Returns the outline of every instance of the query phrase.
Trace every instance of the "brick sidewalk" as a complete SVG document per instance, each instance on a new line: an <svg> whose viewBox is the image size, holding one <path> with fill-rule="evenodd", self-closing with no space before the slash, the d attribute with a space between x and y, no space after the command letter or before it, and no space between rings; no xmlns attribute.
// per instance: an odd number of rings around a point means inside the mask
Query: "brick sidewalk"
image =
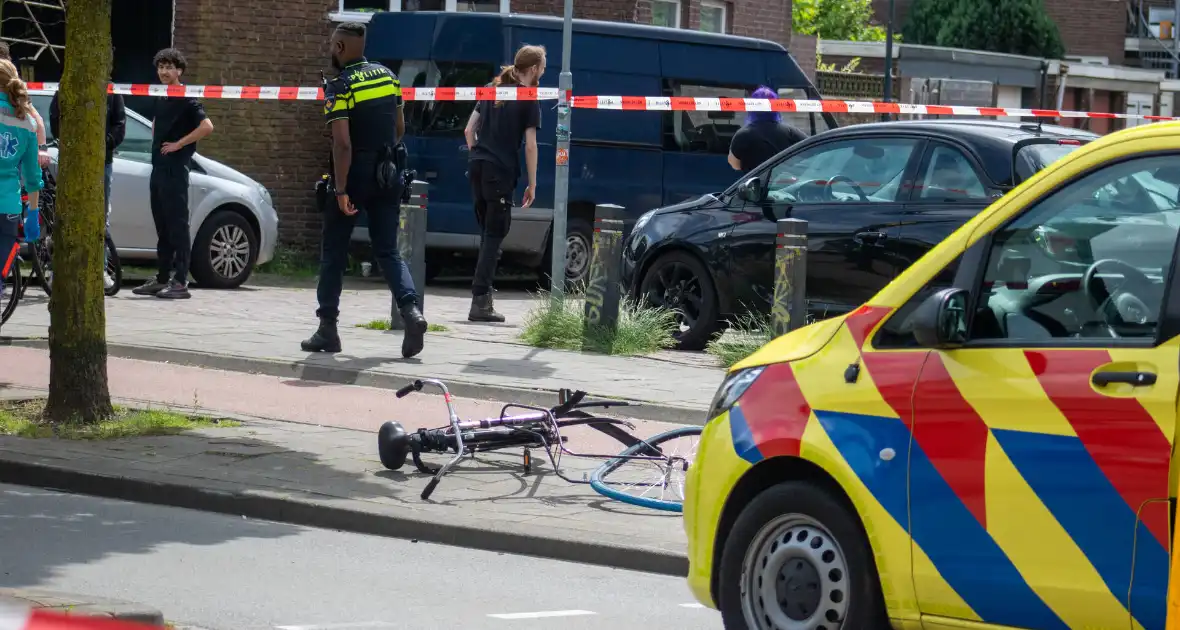
<svg viewBox="0 0 1180 630"><path fill-rule="evenodd" d="M429 502L418 498L429 477L417 473L410 462L400 471L387 471L377 459L375 429L385 418L403 420L409 430L446 421L439 397L426 395L397 400L389 391L118 359L110 360L112 396L145 406L187 407L197 403L203 414L239 418L244 426L206 429L176 436L85 442L0 437L0 482L48 486L77 492L244 515L250 517L676 574L686 571L685 540L680 515L635 508L603 498L587 486L562 482L546 461L531 475L522 475L519 453L480 454L478 460L465 460L442 482ZM35 395L48 384L48 360L45 352L26 348L0 348L0 393L9 398ZM612 454L620 448L608 439L591 437L592 430L571 434L571 449ZM498 414L500 404L474 400L458 400L459 412L466 417ZM564 473L577 480L588 474L599 462L566 457L561 463ZM662 423L637 421L637 435L648 436L670 427ZM429 464L443 463L442 456L426 455Z"/></svg>
<svg viewBox="0 0 1180 630"><path fill-rule="evenodd" d="M341 332L345 351L338 355L308 355L298 345L314 328L314 290L250 286L236 291L195 291L192 301L167 301L134 296L127 290L107 300L108 341L113 356L177 362L204 367L295 376L311 380L398 388L409 377L435 377L454 383L458 394L513 401L530 392L540 392L545 402L559 388L580 388L602 396L652 403L643 411L652 419L699 423L724 373L709 356L698 353L662 352L650 357L618 357L540 349L522 345L515 338L533 299L524 293L497 295L497 306L510 320L506 325L467 323L468 296L460 289L432 290L425 299L428 320L449 330L429 333L425 352L411 360L400 358L400 333L361 329L357 325L388 316L389 293L377 282L352 282L342 298ZM45 339L49 318L43 295L34 288L3 330L4 337ZM542 398L526 399L520 401L538 404Z"/></svg>

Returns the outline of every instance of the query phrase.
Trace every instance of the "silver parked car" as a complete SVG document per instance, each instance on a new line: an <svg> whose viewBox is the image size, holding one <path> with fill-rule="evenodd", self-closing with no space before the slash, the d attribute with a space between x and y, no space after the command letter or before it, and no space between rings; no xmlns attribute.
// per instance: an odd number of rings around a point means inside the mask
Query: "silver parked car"
<svg viewBox="0 0 1180 630"><path fill-rule="evenodd" d="M192 244L191 275L199 286L213 288L233 288L242 284L256 266L272 260L278 234L278 217L268 190L255 180L229 167L196 153L190 165L189 207ZM150 121L128 108L126 115L126 136L114 155L111 200L110 231L121 260L155 262L157 240L149 200L152 134ZM31 91L32 102L48 125L52 91ZM56 177L57 149L47 128L53 160L50 169Z"/></svg>

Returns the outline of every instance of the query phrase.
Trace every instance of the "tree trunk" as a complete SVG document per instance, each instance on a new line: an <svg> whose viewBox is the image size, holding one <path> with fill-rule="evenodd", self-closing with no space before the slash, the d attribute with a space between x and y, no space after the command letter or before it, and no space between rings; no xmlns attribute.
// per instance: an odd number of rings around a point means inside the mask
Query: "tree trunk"
<svg viewBox="0 0 1180 630"><path fill-rule="evenodd" d="M111 0L70 0L66 20L65 64L59 94L63 136L60 141L53 256L54 284L50 303L51 319L49 342L51 363L49 396L46 413L50 420L96 422L113 414L108 387L105 307L102 281L105 216L104 188L106 97L111 61Z"/></svg>

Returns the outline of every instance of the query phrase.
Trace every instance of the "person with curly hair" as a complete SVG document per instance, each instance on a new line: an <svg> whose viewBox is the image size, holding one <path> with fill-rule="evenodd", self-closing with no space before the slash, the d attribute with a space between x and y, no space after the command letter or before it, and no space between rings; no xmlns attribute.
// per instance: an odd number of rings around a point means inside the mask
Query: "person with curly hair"
<svg viewBox="0 0 1180 630"><path fill-rule="evenodd" d="M132 291L137 295L151 295L167 299L189 299L188 278L191 250L188 198L189 182L189 163L196 150L197 142L213 132L214 126L207 116L203 106L196 98L163 96L158 101L152 126L152 171L149 182L151 208L157 235L158 272L156 277ZM179 87L187 65L184 55L173 47L157 52L154 61L161 84Z"/></svg>

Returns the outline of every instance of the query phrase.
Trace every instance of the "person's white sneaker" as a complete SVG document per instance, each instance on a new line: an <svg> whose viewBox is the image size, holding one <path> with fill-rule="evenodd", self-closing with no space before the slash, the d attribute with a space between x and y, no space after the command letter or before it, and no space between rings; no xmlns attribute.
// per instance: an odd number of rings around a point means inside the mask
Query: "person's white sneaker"
<svg viewBox="0 0 1180 630"><path fill-rule="evenodd" d="M104 272L103 276L104 284L104 289L109 290L113 288L115 283L113 279L109 273Z"/></svg>

